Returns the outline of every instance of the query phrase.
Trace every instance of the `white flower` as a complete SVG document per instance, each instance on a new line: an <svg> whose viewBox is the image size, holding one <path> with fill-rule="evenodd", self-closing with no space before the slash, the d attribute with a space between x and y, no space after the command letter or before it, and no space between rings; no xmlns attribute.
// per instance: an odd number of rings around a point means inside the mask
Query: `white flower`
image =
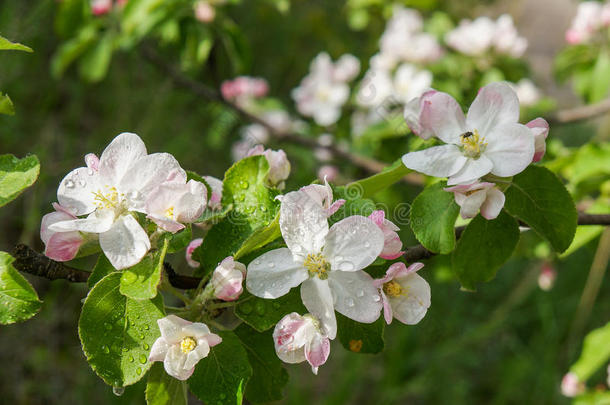
<svg viewBox="0 0 610 405"><path fill-rule="evenodd" d="M325 363L330 353L330 341L323 331L319 321L313 316L309 314L302 316L294 312L283 317L276 325L273 334L275 349L278 356L281 360L287 363L299 363L306 361L311 365L313 373L317 375L318 367Z"/></svg>
<svg viewBox="0 0 610 405"><path fill-rule="evenodd" d="M161 335L152 346L149 358L150 362L163 361L166 372L173 377L179 380L186 380L193 374L196 364L202 359L208 356L210 348L222 342L221 337L215 334L210 332L209 328L204 323L194 323L180 318L174 315L170 315L157 321Z"/></svg>
<svg viewBox="0 0 610 405"><path fill-rule="evenodd" d="M511 16L507 14L503 14L496 20L496 24L493 41L493 45L496 52L518 58L522 56L527 48L528 44L527 39L519 36Z"/></svg>
<svg viewBox="0 0 610 405"><path fill-rule="evenodd" d="M472 184L459 185L443 189L448 192L453 192L456 203L461 207L460 214L464 219L473 218L477 215L480 210L482 216L489 220L494 219L500 214L505 202L505 195L496 187L494 183L484 182L476 182Z"/></svg>
<svg viewBox="0 0 610 405"><path fill-rule="evenodd" d="M333 201L333 191L326 178L324 178L324 185L312 184L301 188L300 191L305 193L313 201L320 207L324 209L328 217L332 216L340 207L344 205L346 201L343 199Z"/></svg>
<svg viewBox="0 0 610 405"><path fill-rule="evenodd" d="M147 217L153 221L161 228L171 233L175 233L185 228L183 224L195 222L202 214L207 203L207 190L204 184L190 179L187 183L176 183L170 182L159 185L156 189L152 191L147 201L145 210L148 214Z"/></svg>
<svg viewBox="0 0 610 405"><path fill-rule="evenodd" d="M220 263L213 272L210 284L213 291L214 297L226 301L233 301L239 298L242 292L242 284L246 271L246 267L241 263L234 260L232 256L229 256Z"/></svg>
<svg viewBox="0 0 610 405"><path fill-rule="evenodd" d="M99 160L93 155L88 155L86 160L89 166L76 169L69 173L61 182L57 193L58 201L62 206L74 211L75 216L88 215L86 219L73 219L52 224L49 229L56 232L76 231L99 234L100 247L116 270L136 265L150 249L150 241L147 234L131 212L146 212L145 202L154 190L163 183L186 183L186 174L172 155L164 153L147 154L145 145L137 135L125 132L115 138L104 151Z"/></svg>
<svg viewBox="0 0 610 405"><path fill-rule="evenodd" d="M384 315L387 324L390 324L393 318L397 318L400 322L411 325L416 324L424 317L431 304L431 294L429 284L420 276L415 273L425 266L421 263L414 263L407 268L404 263L400 262L391 265L383 278L374 280L374 284L378 288L383 301Z"/></svg>
<svg viewBox="0 0 610 405"><path fill-rule="evenodd" d="M356 96L356 102L363 107L377 107L381 105L393 95L394 89L393 81L389 71L380 69L372 69L367 72L363 78Z"/></svg>
<svg viewBox="0 0 610 405"><path fill-rule="evenodd" d="M351 216L335 224L329 229L327 218L328 212L306 193L301 191L285 194L281 200L280 217L280 229L287 247L269 251L248 264L247 289L256 296L273 299L287 294L291 288L301 285L301 297L306 308L320 320L327 336L332 339L336 336L336 326L335 309L344 315L359 322L368 323L374 322L378 318L381 307L380 298L372 282L372 278L362 270L373 262L382 250L384 242L383 233L370 219L360 216Z"/></svg>
<svg viewBox="0 0 610 405"><path fill-rule="evenodd" d="M585 391L585 386L583 382L581 382L576 374L572 372L568 372L570 373L565 374L562 380L561 385L561 391L564 396L569 397L575 397L581 394Z"/></svg>
<svg viewBox="0 0 610 405"><path fill-rule="evenodd" d="M576 16L572 22L571 26L566 33L566 41L571 44L578 44L588 42L599 28L603 25L607 23L608 10L608 6L596 1L586 1L579 3Z"/></svg>
<svg viewBox="0 0 610 405"><path fill-rule="evenodd" d="M415 98L420 96L429 89L432 83L432 74L426 70L418 70L414 65L408 64L402 64L397 69L394 78L394 94L401 103L405 104Z"/></svg>
<svg viewBox="0 0 610 405"><path fill-rule="evenodd" d="M479 17L473 21L467 20L462 20L456 28L446 34L445 39L448 45L452 48L464 54L472 56L480 56L492 49L499 54L505 54L517 58L523 55L528 45L527 40L523 37L519 36L512 19L511 15L503 14L495 21L485 16Z"/></svg>
<svg viewBox="0 0 610 405"><path fill-rule="evenodd" d="M534 138L530 129L518 123L519 113L519 103L515 93L507 83L493 83L482 88L470 108L466 118L457 102L446 93L436 92L426 96L420 117L426 118L421 126L447 144L426 149L422 151L408 153L401 158L406 167L431 176L448 178L448 185L472 182L489 173L501 177L510 177L523 171L531 162L534 155Z"/></svg>
<svg viewBox="0 0 610 405"><path fill-rule="evenodd" d="M334 66L333 73L333 79L339 82L348 82L352 80L359 74L360 70L360 61L354 56L350 54L343 54L337 61Z"/></svg>

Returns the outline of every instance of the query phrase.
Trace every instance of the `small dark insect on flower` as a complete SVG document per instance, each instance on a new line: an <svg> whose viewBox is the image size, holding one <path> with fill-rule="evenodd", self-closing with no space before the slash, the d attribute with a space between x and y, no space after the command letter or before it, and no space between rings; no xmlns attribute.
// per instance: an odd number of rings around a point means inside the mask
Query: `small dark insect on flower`
<svg viewBox="0 0 610 405"><path fill-rule="evenodd" d="M467 132L466 132L460 135L460 136L462 139L466 139L474 135L473 132L469 131Z"/></svg>

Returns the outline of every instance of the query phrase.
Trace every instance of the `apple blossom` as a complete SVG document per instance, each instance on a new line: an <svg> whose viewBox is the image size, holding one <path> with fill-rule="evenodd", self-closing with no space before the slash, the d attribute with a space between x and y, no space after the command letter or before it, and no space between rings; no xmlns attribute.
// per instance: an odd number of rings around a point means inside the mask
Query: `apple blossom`
<svg viewBox="0 0 610 405"><path fill-rule="evenodd" d="M163 361L166 372L173 377L179 380L186 380L193 374L196 364L202 359L208 356L210 348L222 342L221 337L215 334L210 332L208 326L202 323L194 323L180 318L174 315L169 315L165 317L157 320L161 335L152 346L149 358L150 362Z"/></svg>
<svg viewBox="0 0 610 405"><path fill-rule="evenodd" d="M384 218L386 213L382 210L376 210L368 217L382 230L384 237L384 246L382 251L379 256L384 259L389 260L394 260L401 256L405 252L401 251L402 243L397 233L400 229L394 223Z"/></svg>
<svg viewBox="0 0 610 405"><path fill-rule="evenodd" d="M394 78L394 96L398 98L399 101L405 104L413 99L422 95L425 91L429 89L432 83L432 74L426 70L418 70L414 65L408 64L402 64L397 69Z"/></svg>
<svg viewBox="0 0 610 405"><path fill-rule="evenodd" d="M567 42L573 45L588 42L599 28L609 23L610 7L597 1L586 1L579 3L577 13L565 35Z"/></svg>
<svg viewBox="0 0 610 405"><path fill-rule="evenodd" d="M195 3L193 7L194 7L194 11L195 17L198 21L205 23L209 23L214 20L216 15L216 11L213 5L209 1L201 0Z"/></svg>
<svg viewBox="0 0 610 405"><path fill-rule="evenodd" d="M221 202L222 198L223 185L223 181L211 176L203 176L204 179L210 187L211 191L211 195L208 201L208 207L213 210L217 210L222 208Z"/></svg>
<svg viewBox="0 0 610 405"><path fill-rule="evenodd" d="M134 212L146 212L146 202L153 191L162 184L169 182L179 184L186 184L186 174L174 157L166 153L147 154L145 145L137 135L130 133L123 133L118 136L106 147L99 160L93 155L87 155L88 167L81 167L72 171L61 181L57 194L59 203L64 207L73 211L76 216L88 215L83 219L72 219L51 224L49 229L56 232L76 231L99 234L99 241L103 252L116 269L122 269L135 265L141 260L151 247L149 237L136 218Z"/></svg>
<svg viewBox="0 0 610 405"><path fill-rule="evenodd" d="M93 15L98 16L106 14L112 9L113 4L113 0L92 0L91 3L91 10Z"/></svg>
<svg viewBox="0 0 610 405"><path fill-rule="evenodd" d="M203 241L203 238L198 238L193 240L188 244L188 245L186 249L185 255L187 263L190 267L196 268L200 266L200 263L196 261L192 258L193 253L195 249L202 245Z"/></svg>
<svg viewBox="0 0 610 405"><path fill-rule="evenodd" d="M210 285L213 290L214 297L226 301L233 301L239 298L242 292L242 283L246 273L246 267L242 263L235 261L233 257L229 256L222 261L216 268L213 273L211 278Z"/></svg>
<svg viewBox="0 0 610 405"><path fill-rule="evenodd" d="M184 184L171 182L163 183L153 190L146 202L145 212L148 213L147 217L157 224L161 228L171 233L175 233L185 228L183 224L195 222L202 214L206 205L207 195L207 189L203 183L194 180L190 180Z"/></svg>
<svg viewBox="0 0 610 405"><path fill-rule="evenodd" d="M283 317L276 325L273 334L275 349L278 356L281 360L287 363L299 363L306 361L311 365L313 373L317 374L318 368L326 362L330 352L330 340L325 334L319 320L310 314L302 316L294 312Z"/></svg>
<svg viewBox="0 0 610 405"><path fill-rule="evenodd" d="M343 199L339 199L333 202L333 191L326 178L324 178L324 185L312 184L303 187L299 190L305 194L320 207L324 209L328 217L332 216L334 213L344 205L346 201Z"/></svg>
<svg viewBox="0 0 610 405"><path fill-rule="evenodd" d="M268 85L266 80L262 78L251 77L247 76L240 76L232 80L224 81L221 86L221 93L226 100L237 100L241 103L249 99L264 97L268 91Z"/></svg>
<svg viewBox="0 0 610 405"><path fill-rule="evenodd" d="M285 187L285 181L290 175L291 166L286 154L283 150L279 150L275 151L270 149L264 149L263 145L258 145L248 151L247 156L251 156L264 155L266 158L269 165L269 172L267 176L267 179L270 184L281 190Z"/></svg>
<svg viewBox="0 0 610 405"><path fill-rule="evenodd" d="M390 71L381 69L370 69L363 78L356 96L356 101L359 106L372 108L380 105L393 95L394 90L394 86Z"/></svg>
<svg viewBox="0 0 610 405"><path fill-rule="evenodd" d="M537 162L541 160L544 155L546 151L546 139L548 135L549 131L549 125L547 121L542 118L537 118L525 124L531 131L534 137L535 147L535 152L533 158L533 162Z"/></svg>
<svg viewBox="0 0 610 405"><path fill-rule="evenodd" d="M413 99L406 104L404 110L404 117L407 124L413 133L423 139L428 139L434 135L434 132L429 121L430 116L429 114L432 96L438 91L432 90L424 92L420 97Z"/></svg>
<svg viewBox="0 0 610 405"><path fill-rule="evenodd" d="M332 182L336 180L336 179L339 175L339 170L336 166L332 165L324 165L319 168L317 173L318 179L324 181L326 178L326 180L330 180Z"/></svg>
<svg viewBox="0 0 610 405"><path fill-rule="evenodd" d="M55 223L64 221L73 220L77 218L72 211L63 207L57 203L53 203L54 212L44 215L41 222L41 228L40 233L41 239L45 245L45 249L44 254L51 259L58 261L68 261L73 259L77 254L81 246L86 241L79 231L58 232L52 231L49 227Z"/></svg>
<svg viewBox="0 0 610 405"><path fill-rule="evenodd" d="M272 299L285 295L291 288L301 285L301 297L306 308L320 320L325 334L332 339L336 336L336 325L335 310L350 318L362 323L372 323L378 318L381 307L380 299L369 275L362 270L373 262L382 250L384 241L383 233L370 219L360 216L350 216L338 222L329 228L327 220L327 210L320 206L320 202L311 198L307 192L296 191L284 195L281 200L279 226L280 230L287 247L269 251L258 257L249 264L246 282L247 289L255 296Z"/></svg>
<svg viewBox="0 0 610 405"><path fill-rule="evenodd" d="M569 397L575 397L581 394L585 391L585 386L583 382L581 382L576 374L572 372L568 372L570 373L565 374L562 380L561 385L561 391L564 396Z"/></svg>
<svg viewBox="0 0 610 405"><path fill-rule="evenodd" d="M527 48L528 42L526 38L520 37L514 24L512 17L507 14L503 14L495 22L496 25L493 40L493 45L496 52L518 58L522 56Z"/></svg>
<svg viewBox="0 0 610 405"><path fill-rule="evenodd" d="M508 84L500 82L491 84L482 88L472 104L466 118L457 102L448 94L440 92L429 93L425 96L421 114L420 130L426 133L432 133L448 145L437 146L404 155L402 160L407 168L435 177L448 177L448 185L472 182L489 173L501 177L510 177L523 171L531 162L534 155L534 138L530 129L518 123L519 113L519 103L515 93Z"/></svg>
<svg viewBox="0 0 610 405"><path fill-rule="evenodd" d="M494 183L484 182L477 182L470 184L462 184L443 189L448 192L453 192L456 203L460 206L460 214L462 218L466 219L475 217L479 211L483 217L489 220L495 219L500 214L505 202L505 196L502 191L497 188Z"/></svg>
<svg viewBox="0 0 610 405"><path fill-rule="evenodd" d="M421 263L415 263L407 267L402 261L391 265L383 278L374 280L374 284L379 290L383 304L384 312L384 317L387 324L391 324L393 317L401 322L410 325L417 324L425 315L431 303L431 294L429 284L420 276L415 273L425 266Z"/></svg>
<svg viewBox="0 0 610 405"><path fill-rule="evenodd" d="M538 285L541 290L546 291L550 291L554 285L556 277L557 277L557 273L554 267L550 263L546 262L541 266L539 277L538 275Z"/></svg>

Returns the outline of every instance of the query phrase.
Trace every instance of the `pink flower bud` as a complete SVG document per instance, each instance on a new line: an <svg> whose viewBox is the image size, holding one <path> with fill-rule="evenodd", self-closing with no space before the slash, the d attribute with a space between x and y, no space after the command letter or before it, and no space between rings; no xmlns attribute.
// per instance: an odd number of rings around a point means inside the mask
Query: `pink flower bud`
<svg viewBox="0 0 610 405"><path fill-rule="evenodd" d="M327 181L334 182L339 174L339 171L337 167L332 165L324 165L319 168L317 175L319 180L323 181L326 179Z"/></svg>
<svg viewBox="0 0 610 405"><path fill-rule="evenodd" d="M443 189L448 192L453 192L456 203L461 207L460 214L464 219L473 218L480 212L483 217L489 220L494 219L500 214L505 202L505 195L496 187L494 183L484 182L477 182L470 184L463 184Z"/></svg>
<svg viewBox="0 0 610 405"><path fill-rule="evenodd" d="M546 262L542 265L538 280L538 285L543 291L547 291L551 290L554 284L555 280L557 276L557 272L551 264Z"/></svg>
<svg viewBox="0 0 610 405"><path fill-rule="evenodd" d="M242 263L234 261L233 257L229 256L222 261L214 271L210 282L214 292L214 296L219 299L226 301L233 301L237 300L243 291L242 284L246 271L246 267Z"/></svg>
<svg viewBox="0 0 610 405"><path fill-rule="evenodd" d="M535 141L535 153L532 161L537 162L541 160L545 153L546 149L546 142L545 142L549 132L549 125L547 121L542 118L537 118L525 124L532 131Z"/></svg>
<svg viewBox="0 0 610 405"><path fill-rule="evenodd" d="M44 215L41 222L41 228L40 235L42 240L45 245L45 255L50 258L57 261L68 261L73 259L77 254L81 246L85 242L79 231L57 232L48 228L53 224L64 221L70 221L76 219L76 216L68 209L56 203L53 204L55 212Z"/></svg>
<svg viewBox="0 0 610 405"><path fill-rule="evenodd" d="M390 221L385 219L385 212L382 210L376 210L368 217L382 230L384 237L384 246L382 251L379 256L380 257L387 260L393 260L401 256L405 252L401 251L402 243L397 233L399 229L395 224Z"/></svg>
<svg viewBox="0 0 610 405"><path fill-rule="evenodd" d="M561 384L561 391L564 396L569 397L574 397L584 392L585 388L584 384L580 381L578 377L575 373L569 372L563 378Z"/></svg>
<svg viewBox="0 0 610 405"><path fill-rule="evenodd" d="M265 155L267 159L270 169L268 175L268 182L282 190L284 182L287 179L290 173L291 167L290 163L285 152L282 150L275 151L270 149L265 150L262 145L258 145L248 151L247 156Z"/></svg>
<svg viewBox="0 0 610 405"><path fill-rule="evenodd" d="M195 268L199 267L200 263L192 259L193 251L197 248L202 244L203 240L202 238L199 238L192 240L187 247L185 255L186 255L186 260L189 266Z"/></svg>
<svg viewBox="0 0 610 405"><path fill-rule="evenodd" d="M209 2L205 1L198 1L194 6L195 18L199 21L203 23L210 23L215 19L216 13L215 9Z"/></svg>
<svg viewBox="0 0 610 405"><path fill-rule="evenodd" d="M430 125L429 120L430 111L432 103L431 98L438 92L431 90L426 92L421 96L410 101L405 105L404 112L404 117L407 124L413 133L423 139L428 139L434 135L434 131ZM442 93L441 95L438 97L442 97Z"/></svg>
<svg viewBox="0 0 610 405"><path fill-rule="evenodd" d="M91 5L92 14L96 16L98 16L106 14L111 10L113 5L112 0L92 0Z"/></svg>

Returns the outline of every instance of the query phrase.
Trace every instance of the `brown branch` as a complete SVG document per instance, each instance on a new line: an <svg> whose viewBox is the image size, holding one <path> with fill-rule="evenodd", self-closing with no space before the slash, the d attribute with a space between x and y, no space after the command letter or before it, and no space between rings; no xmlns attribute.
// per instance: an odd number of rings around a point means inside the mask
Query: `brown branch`
<svg viewBox="0 0 610 405"><path fill-rule="evenodd" d="M73 282L86 282L91 273L70 267L63 263L52 260L42 254L35 251L26 245L18 244L14 250L13 255L16 259L13 265L19 271L52 280L63 279ZM171 285L180 289L192 289L197 288L201 280L200 278L177 274L168 263L164 263L165 272ZM404 259L410 263L429 258L437 254L430 251L421 245L414 245L405 249ZM579 213L578 218L578 225L597 225L610 226L610 214L591 214ZM457 239L459 239L466 226L462 226L455 229Z"/></svg>
<svg viewBox="0 0 610 405"><path fill-rule="evenodd" d="M610 97L597 103L568 109L560 110L551 115L548 119L550 124L560 124L571 123L599 117L610 112Z"/></svg>
<svg viewBox="0 0 610 405"><path fill-rule="evenodd" d="M320 144L317 139L303 136L299 134L293 133L280 132L273 126L263 119L249 112L237 104L223 98L221 94L214 89L200 82L194 80L184 75L172 65L168 64L151 47L142 47L141 52L145 59L152 63L160 71L171 79L175 85L191 92L196 95L221 104L233 110L243 118L251 122L259 124L266 128L273 138L279 141L284 141L313 149L320 148L328 149L331 153L339 158L347 160L359 167L369 174L375 174L380 172L387 167L387 164L364 156L352 153L346 149L333 144L329 145L325 144ZM405 181L412 184L423 185L423 177L415 173L405 176Z"/></svg>

